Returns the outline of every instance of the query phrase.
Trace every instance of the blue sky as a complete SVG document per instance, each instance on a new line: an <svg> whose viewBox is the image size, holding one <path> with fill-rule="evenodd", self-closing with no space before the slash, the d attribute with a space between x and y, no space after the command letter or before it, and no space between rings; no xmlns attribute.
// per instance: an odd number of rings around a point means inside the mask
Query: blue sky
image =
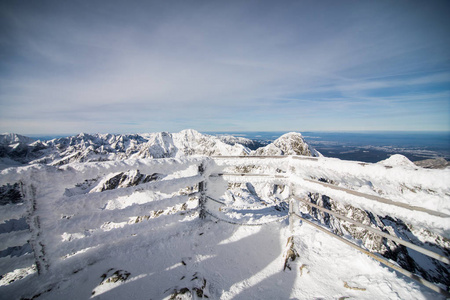
<svg viewBox="0 0 450 300"><path fill-rule="evenodd" d="M429 130L450 131L450 1L32 1L5 1L0 2L0 131L26 134L49 134L91 132L131 133L165 131L176 132L188 127L203 131L290 131Z"/></svg>

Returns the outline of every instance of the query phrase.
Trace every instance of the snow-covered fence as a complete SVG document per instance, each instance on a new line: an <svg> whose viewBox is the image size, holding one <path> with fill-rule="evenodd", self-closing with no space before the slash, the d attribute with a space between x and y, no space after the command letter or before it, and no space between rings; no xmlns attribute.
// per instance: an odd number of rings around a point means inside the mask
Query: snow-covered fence
<svg viewBox="0 0 450 300"><path fill-rule="evenodd" d="M4 254L0 259L0 276L19 268L25 268L34 264L40 274L60 272L69 275L98 260L111 249L110 245L118 243L132 243L135 238L151 237L151 233L182 221L210 216L232 224L257 226L288 219L292 230L296 229L295 219L299 218L323 231L331 233L316 220L299 210L298 202L310 202L305 204L344 221L351 222L348 218L306 200L305 192L309 191L327 195L340 202L379 215L389 215L418 226L441 234L447 230L450 212L446 209L440 211L442 187L447 185L444 178L430 179L426 171L416 172L412 170L390 168L382 165L340 161L332 159L297 156L253 156L231 157L222 156L175 159L135 160L74 164L59 167L33 166L4 170L0 179L0 185L20 183L24 199L23 203L6 205L0 211L0 221L8 225L0 226L0 244ZM221 218L220 211L213 213L207 209L210 203L226 206L225 202L218 200L227 189L229 182L284 185L288 190L289 212L282 210L272 218L246 224ZM448 257L413 244L353 220L354 224L372 232L448 264ZM409 199L417 185L430 192L428 206L421 205L420 192L415 199ZM360 250L395 269L399 267L364 249ZM15 251L18 246L24 251L20 255L7 257L7 253ZM422 283L440 292L446 292L439 288L420 279ZM401 272L415 279L419 277L409 272ZM397 192L398 186L412 193ZM347 243L358 246L340 236L335 236ZM384 195L380 195L378 189L383 189ZM115 185L113 190L109 184Z"/></svg>
<svg viewBox="0 0 450 300"><path fill-rule="evenodd" d="M323 232L339 240L385 265L435 291L449 297L450 295L445 289L429 281L424 279L392 262L366 249L343 237L332 232L328 229L322 226L306 217L301 215L290 209L290 222L292 225L295 217ZM375 229L350 219L346 218L346 221L350 222L365 229L373 232L388 239L396 241L398 243L406 246L428 256L436 259L448 264L448 258L444 256L413 244ZM331 214L329 210L324 209L311 203L307 203L318 209ZM332 214L334 216L340 218L346 217L340 216L336 214ZM296 207L293 202L290 207ZM305 200L295 199L301 201ZM294 231L296 229L292 227Z"/></svg>
<svg viewBox="0 0 450 300"><path fill-rule="evenodd" d="M382 197L374 193L373 182L382 182L389 191L390 187L385 185L394 183L403 188L416 192L413 187L425 185L431 193L438 193L434 191L446 186L445 177L439 182L431 182L427 175L428 170L408 169L398 169L394 170L389 166L331 160L297 156L291 157L243 157L215 157L228 167L228 172L213 174L233 182L260 182L283 184L290 187L289 208L289 221L291 230L295 231L295 219L297 218L338 239L397 271L444 295L449 296L448 292L441 287L424 279L375 253L368 250L341 236L331 232L329 228L320 225L320 220L314 221L309 214L300 212L298 202L321 211L338 219L352 224L372 233L400 244L448 265L450 261L445 254L433 251L367 225L313 203L306 198L304 191L313 191L332 196L335 201L340 201L347 205L352 205L369 213L384 214L396 218L403 219L427 229L435 229L439 232L446 230L450 216L449 211L437 210L439 204L431 202L432 209L423 206L423 198L420 203L396 196L396 201ZM342 177L346 177L346 182L355 182L360 185L367 185L372 187L370 193L357 191L338 184ZM296 190L303 190L300 196L296 195ZM380 178L386 179L384 183ZM324 161L329 165L324 165Z"/></svg>
<svg viewBox="0 0 450 300"><path fill-rule="evenodd" d="M450 174L449 170L435 170L395 168L378 164L369 164L335 159L298 156L240 156L234 157L216 156L213 161L223 169L216 168L217 172L212 174L213 178L219 176L230 182L242 182L282 184L290 187L293 195L300 190L325 194L346 205L350 205L360 209L367 210L379 215L391 215L418 227L423 227L440 234L447 235L450 210L447 199L449 192L448 181ZM443 172L438 176L430 176L430 172Z"/></svg>
<svg viewBox="0 0 450 300"><path fill-rule="evenodd" d="M204 158L137 160L80 164L73 164L61 167L35 166L5 170L2 175L0 185L22 183L22 203L4 205L1 210L0 244L5 255L0 258L0 271L2 276L19 268L37 269L39 274L54 273L70 274L101 258L111 244L132 242L133 238L141 238L165 227L198 215L199 183L204 181L204 176L198 172L205 160ZM22 255L6 257L9 252L14 252L17 247L25 248Z"/></svg>

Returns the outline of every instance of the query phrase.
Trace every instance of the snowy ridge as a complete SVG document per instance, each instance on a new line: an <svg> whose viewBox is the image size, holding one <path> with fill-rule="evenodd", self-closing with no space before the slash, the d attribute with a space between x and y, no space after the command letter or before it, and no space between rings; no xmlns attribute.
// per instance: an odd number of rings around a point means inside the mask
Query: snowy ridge
<svg viewBox="0 0 450 300"><path fill-rule="evenodd" d="M2 133L4 134L0 134L0 145L7 145L28 144L32 143L36 140L34 140L28 137L17 134L11 133Z"/></svg>
<svg viewBox="0 0 450 300"><path fill-rule="evenodd" d="M15 135L0 135L0 140L5 142L1 144L0 155L4 159L9 159L24 164L41 164L62 165L75 162L110 161L129 159L181 157L183 156L202 155L244 155L250 152L248 148L240 144L228 145L216 137L201 134L194 130L184 130L178 133L170 133L164 132L144 134L121 135L107 134L88 134L82 133L76 136L55 139L48 141L36 141Z"/></svg>
<svg viewBox="0 0 450 300"><path fill-rule="evenodd" d="M233 136L231 135L224 134L220 134L216 136L223 142L227 144L232 145L239 144L245 146L250 149L255 150L268 144L269 142L261 140L254 140L246 138Z"/></svg>
<svg viewBox="0 0 450 300"><path fill-rule="evenodd" d="M253 151L249 148L257 148L261 143L242 138L227 136L221 136L217 137L200 133L194 130L190 129L175 133L169 133L165 132L127 135L101 134L90 134L82 133L76 136L55 139L48 141L37 141L21 136L12 134L0 135L0 158L4 165L25 164L40 164L63 165L76 162L111 161L128 159L161 158L174 158L186 156L201 155L205 156L220 155L304 155L321 156L318 152L306 143L300 133L289 133L282 136L271 144Z"/></svg>

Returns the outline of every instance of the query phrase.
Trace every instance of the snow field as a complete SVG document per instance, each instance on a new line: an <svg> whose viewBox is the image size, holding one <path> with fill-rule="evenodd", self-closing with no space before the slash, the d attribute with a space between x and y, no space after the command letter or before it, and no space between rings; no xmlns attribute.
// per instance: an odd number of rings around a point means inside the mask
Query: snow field
<svg viewBox="0 0 450 300"><path fill-rule="evenodd" d="M198 288L211 299L337 299L343 297L351 299L429 299L436 296L415 283L405 280L387 268L382 267L371 259L305 225L297 226L294 240L299 256L291 265L292 269L283 271L284 257L287 239L291 235L285 224L274 223L260 227L240 227L221 222L192 220L176 223L156 231L120 241L112 245L102 245L86 257L90 265L72 274L58 275L58 284L44 287L51 290L41 295L41 299L109 299L113 298L138 299L169 299L175 292L186 288L195 295ZM109 275L118 271L131 273L125 281L104 282L102 276ZM42 291L42 286L37 286L37 281L30 281L32 287L37 291Z"/></svg>

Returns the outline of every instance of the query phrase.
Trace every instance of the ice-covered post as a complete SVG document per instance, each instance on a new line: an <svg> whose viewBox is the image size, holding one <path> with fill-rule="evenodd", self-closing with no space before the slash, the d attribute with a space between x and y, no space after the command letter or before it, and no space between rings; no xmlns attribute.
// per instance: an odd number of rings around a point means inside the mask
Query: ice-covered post
<svg viewBox="0 0 450 300"><path fill-rule="evenodd" d="M296 199L295 201L293 197L294 195L293 189L293 185L291 182L289 185L289 228L292 234L293 232L294 234L295 227L294 229L295 216L294 214L296 210Z"/></svg>
<svg viewBox="0 0 450 300"><path fill-rule="evenodd" d="M289 186L288 184L289 190L289 220L288 218L289 224L289 228L291 233L294 233L294 226L295 216L294 214L296 210L295 211L296 202L294 199L294 185L292 181L292 174L295 174L295 168L292 164L292 156L290 156L288 161L287 174L290 177L288 178Z"/></svg>
<svg viewBox="0 0 450 300"><path fill-rule="evenodd" d="M291 233L295 232L294 231L294 201L296 200L290 199L289 204L289 228Z"/></svg>
<svg viewBox="0 0 450 300"><path fill-rule="evenodd" d="M199 211L200 209L199 215L200 219L204 219L206 216L206 210L205 206L206 204L206 183L204 179L203 181L199 182L199 187L198 189L200 194L199 201ZM203 163L199 165L198 170L199 174L202 175L203 175L205 170L204 165Z"/></svg>
<svg viewBox="0 0 450 300"><path fill-rule="evenodd" d="M46 256L44 245L41 240L42 238L40 219L36 212L37 204L37 196L36 187L31 184L23 184L21 181L21 190L25 201L28 205L27 214L28 212L27 221L31 233L31 237L28 243L31 247L33 251L36 266L38 275L42 275L48 270L49 266Z"/></svg>

